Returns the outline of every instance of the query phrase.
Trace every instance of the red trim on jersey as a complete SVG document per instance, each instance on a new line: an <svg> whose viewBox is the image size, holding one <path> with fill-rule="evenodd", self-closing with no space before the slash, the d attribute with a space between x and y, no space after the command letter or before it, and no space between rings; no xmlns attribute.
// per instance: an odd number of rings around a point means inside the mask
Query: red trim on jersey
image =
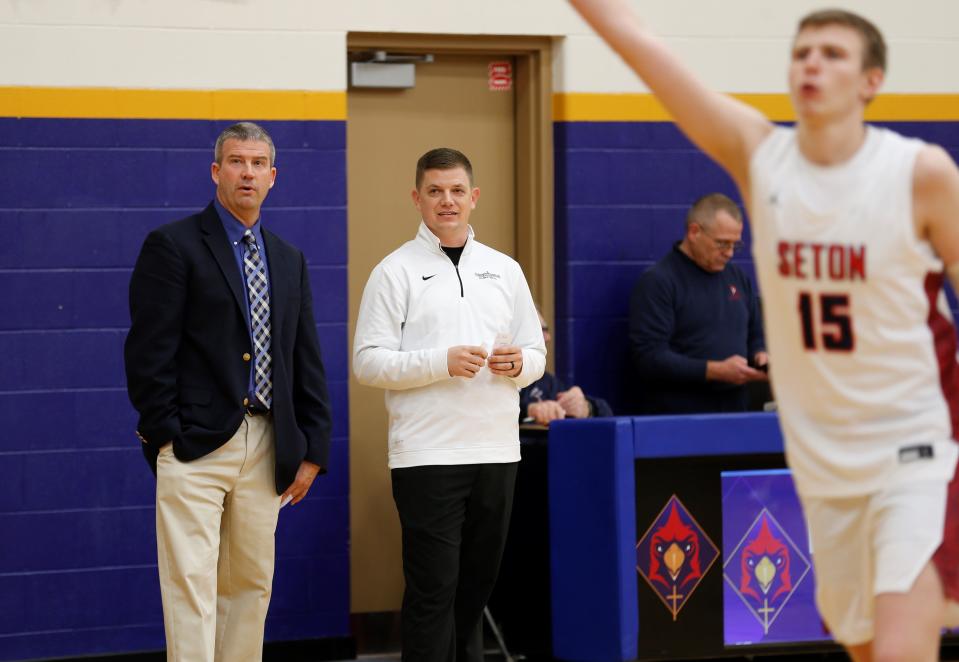
<svg viewBox="0 0 959 662"><path fill-rule="evenodd" d="M943 272L926 274L925 286L929 307L929 315L927 323L932 333L940 371L941 388L949 408L954 441L959 431L959 365L956 358L957 347L956 332L952 322L939 311L937 301L943 282ZM941 578L946 596L950 600L959 601L959 478L955 474L948 487L945 522L942 543L932 558Z"/></svg>

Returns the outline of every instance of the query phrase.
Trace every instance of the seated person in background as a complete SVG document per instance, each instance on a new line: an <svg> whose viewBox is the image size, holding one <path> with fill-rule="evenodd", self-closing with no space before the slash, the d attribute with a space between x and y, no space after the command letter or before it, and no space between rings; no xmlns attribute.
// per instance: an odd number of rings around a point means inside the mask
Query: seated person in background
<svg viewBox="0 0 959 662"><path fill-rule="evenodd" d="M742 245L743 218L737 205L725 195L714 193L698 199L687 213L685 235L666 256L644 273L635 286L630 303L629 338L632 360L639 377L639 412L646 414L726 412L741 412L747 409L746 383L767 380L766 368L768 363L757 299L752 282L738 266L729 262Z"/></svg>
<svg viewBox="0 0 959 662"><path fill-rule="evenodd" d="M566 388L563 382L547 370L541 378L520 391L520 422L547 425L553 420L569 417L579 418L613 416L613 411L604 399L586 396L580 387L574 386ZM538 312L545 343L549 343L551 339L549 328L541 312Z"/></svg>

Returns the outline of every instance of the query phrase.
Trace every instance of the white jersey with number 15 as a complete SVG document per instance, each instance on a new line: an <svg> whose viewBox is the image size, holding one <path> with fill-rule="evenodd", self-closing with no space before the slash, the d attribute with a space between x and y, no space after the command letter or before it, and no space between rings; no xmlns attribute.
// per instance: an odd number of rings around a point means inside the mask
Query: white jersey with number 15
<svg viewBox="0 0 959 662"><path fill-rule="evenodd" d="M800 155L794 129L777 127L756 150L750 163L753 251L762 297L773 388L786 441L787 458L801 493L811 496L848 496L864 494L903 480L952 477L957 455L950 418L950 399L959 405L959 392L955 392L957 363L954 326L942 291L943 265L926 242L915 237L912 209L913 166L922 143L883 129L868 126L866 140L850 161L834 166L817 166ZM941 368L954 375L943 380Z"/></svg>

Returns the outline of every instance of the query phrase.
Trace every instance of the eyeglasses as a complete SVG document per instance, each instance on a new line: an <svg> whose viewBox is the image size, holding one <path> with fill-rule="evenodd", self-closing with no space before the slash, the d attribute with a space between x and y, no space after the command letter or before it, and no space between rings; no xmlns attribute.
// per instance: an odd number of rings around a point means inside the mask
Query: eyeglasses
<svg viewBox="0 0 959 662"><path fill-rule="evenodd" d="M734 252L742 251L745 246L744 242L740 241L731 241L717 240L711 237L710 238L720 251L732 250Z"/></svg>
<svg viewBox="0 0 959 662"><path fill-rule="evenodd" d="M719 250L724 252L731 249L734 252L738 252L742 250L745 245L743 241L718 240L713 237L700 226L703 234L710 239Z"/></svg>

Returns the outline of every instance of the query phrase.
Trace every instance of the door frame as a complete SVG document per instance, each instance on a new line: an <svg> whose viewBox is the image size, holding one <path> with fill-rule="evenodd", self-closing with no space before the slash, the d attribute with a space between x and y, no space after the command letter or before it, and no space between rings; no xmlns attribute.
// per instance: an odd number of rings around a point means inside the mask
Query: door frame
<svg viewBox="0 0 959 662"><path fill-rule="evenodd" d="M516 259L522 266L531 290L547 320L552 320L554 313L554 230L552 96L552 38L531 36L454 35L399 33L351 32L347 36L347 50L384 49L394 52L491 55L514 57L516 65L514 73L516 175L515 208L516 224Z"/></svg>

